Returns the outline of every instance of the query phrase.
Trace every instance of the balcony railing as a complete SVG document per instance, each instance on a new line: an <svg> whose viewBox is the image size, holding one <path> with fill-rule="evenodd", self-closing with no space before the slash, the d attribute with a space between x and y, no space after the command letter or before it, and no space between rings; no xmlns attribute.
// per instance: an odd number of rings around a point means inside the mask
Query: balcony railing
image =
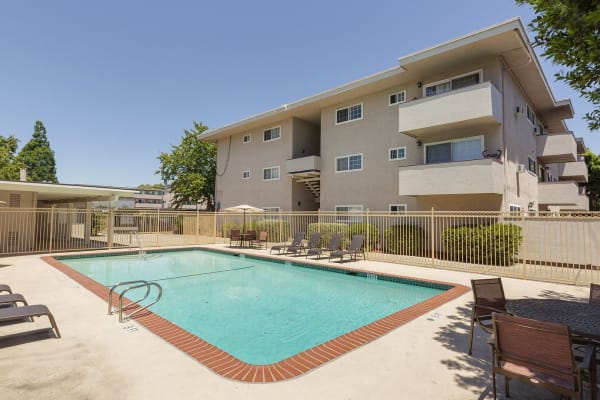
<svg viewBox="0 0 600 400"><path fill-rule="evenodd" d="M399 171L399 195L412 196L439 195L468 194L504 194L504 184L503 163L491 158L445 163L429 164L401 167Z"/></svg>
<svg viewBox="0 0 600 400"><path fill-rule="evenodd" d="M562 133L558 134L540 135L536 137L537 155L538 159L545 164L552 163L569 163L577 160L577 145L574 137L572 133Z"/></svg>
<svg viewBox="0 0 600 400"><path fill-rule="evenodd" d="M309 172L320 172L320 156L312 155L314 156L309 156L300 158L296 158L292 159L286 161L286 170L288 174L295 174Z"/></svg>
<svg viewBox="0 0 600 400"><path fill-rule="evenodd" d="M563 182L547 182L538 184L538 202L542 205L575 206L578 204L579 196L579 191L578 186L575 182L565 181Z"/></svg>
<svg viewBox="0 0 600 400"><path fill-rule="evenodd" d="M399 106L399 132L407 133L416 137L421 137L441 130L455 128L462 128L479 125L494 124L500 124L502 120L502 95L490 81L450 92L405 103Z"/></svg>
<svg viewBox="0 0 600 400"><path fill-rule="evenodd" d="M584 183L588 182L588 172L587 167L584 161L578 161L574 162L564 163L558 165L558 175L560 180L573 181L580 183Z"/></svg>

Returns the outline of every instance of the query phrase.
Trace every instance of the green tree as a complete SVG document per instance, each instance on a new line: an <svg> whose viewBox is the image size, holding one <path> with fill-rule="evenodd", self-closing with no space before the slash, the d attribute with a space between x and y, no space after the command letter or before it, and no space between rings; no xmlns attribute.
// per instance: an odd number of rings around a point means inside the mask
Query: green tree
<svg viewBox="0 0 600 400"><path fill-rule="evenodd" d="M19 173L20 165L16 162L15 158L19 140L12 135L5 137L0 135L0 179L11 180L19 180Z"/></svg>
<svg viewBox="0 0 600 400"><path fill-rule="evenodd" d="M173 207L178 208L187 203L204 203L207 209L214 210L215 204L214 194L215 190L216 168L216 144L201 140L201 134L208 129L204 124L193 121L194 127L190 130L185 130L180 145L173 145L170 153L161 153L158 158L160 162L160 169L155 173L160 174L165 184L171 187L174 196L173 201Z"/></svg>
<svg viewBox="0 0 600 400"><path fill-rule="evenodd" d="M535 32L535 44L544 47L543 56L560 65L566 69L556 74L556 78L565 82L593 104L594 109L585 115L591 130L596 130L600 128L600 20L600 2L596 0L515 0L518 5L529 4L533 9L537 17L528 25Z"/></svg>
<svg viewBox="0 0 600 400"><path fill-rule="evenodd" d="M48 182L57 183L56 170L56 165L54 156L54 152L51 148L46 132L46 129L41 121L36 121L34 127L34 131L30 140L22 148L16 158L17 163L27 169L27 180L33 182Z"/></svg>
<svg viewBox="0 0 600 400"><path fill-rule="evenodd" d="M139 189L161 189L164 187L163 184L162 184L156 183L158 184L141 184L136 187Z"/></svg>
<svg viewBox="0 0 600 400"><path fill-rule="evenodd" d="M588 182L587 187L589 195L590 203L590 210L600 210L600 156L595 154L588 149L584 154L586 164L588 171Z"/></svg>

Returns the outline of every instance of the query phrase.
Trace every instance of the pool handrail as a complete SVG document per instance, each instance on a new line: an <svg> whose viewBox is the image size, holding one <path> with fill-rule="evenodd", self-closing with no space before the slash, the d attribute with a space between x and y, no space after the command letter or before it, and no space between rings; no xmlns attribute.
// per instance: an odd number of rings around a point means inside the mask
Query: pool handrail
<svg viewBox="0 0 600 400"><path fill-rule="evenodd" d="M133 281L129 281L119 282L112 286L109 291L108 298L108 315L112 315L112 295L116 288L125 285L140 284L142 283L146 285L148 284L148 281L142 280L131 280ZM148 286L147 289L145 296L141 299L136 302L142 301L146 299L148 297L150 289Z"/></svg>

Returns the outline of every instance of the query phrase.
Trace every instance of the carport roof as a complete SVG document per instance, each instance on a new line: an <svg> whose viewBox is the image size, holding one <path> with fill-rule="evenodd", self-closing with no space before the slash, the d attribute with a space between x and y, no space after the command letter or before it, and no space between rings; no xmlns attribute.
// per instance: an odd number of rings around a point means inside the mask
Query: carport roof
<svg viewBox="0 0 600 400"><path fill-rule="evenodd" d="M110 200L115 200L121 197L133 197L139 190L116 187L106 186L93 186L77 184L63 184L30 182L12 181L0 180L0 191L36 192L38 196L38 201L43 201L57 203L63 203Z"/></svg>

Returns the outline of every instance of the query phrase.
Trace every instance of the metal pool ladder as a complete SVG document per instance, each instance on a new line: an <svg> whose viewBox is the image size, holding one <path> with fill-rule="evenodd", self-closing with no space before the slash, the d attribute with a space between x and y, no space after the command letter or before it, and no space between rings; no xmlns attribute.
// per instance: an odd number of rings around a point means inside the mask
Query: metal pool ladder
<svg viewBox="0 0 600 400"><path fill-rule="evenodd" d="M115 289L121 286L129 285L120 293L118 306L117 310L119 314L119 322L123 322L126 320L130 319L135 315L144 310L157 303L162 296L162 288L157 282L150 282L143 280L134 280L130 281L120 282L112 286L109 292L108 299L108 315L112 315L113 312L112 307L112 296ZM131 290L141 288L146 287L146 292L143 297L124 306L123 305L123 298L126 293ZM129 310L148 298L151 291L151 287L157 288L159 294L150 303L134 311L123 319L123 311Z"/></svg>

